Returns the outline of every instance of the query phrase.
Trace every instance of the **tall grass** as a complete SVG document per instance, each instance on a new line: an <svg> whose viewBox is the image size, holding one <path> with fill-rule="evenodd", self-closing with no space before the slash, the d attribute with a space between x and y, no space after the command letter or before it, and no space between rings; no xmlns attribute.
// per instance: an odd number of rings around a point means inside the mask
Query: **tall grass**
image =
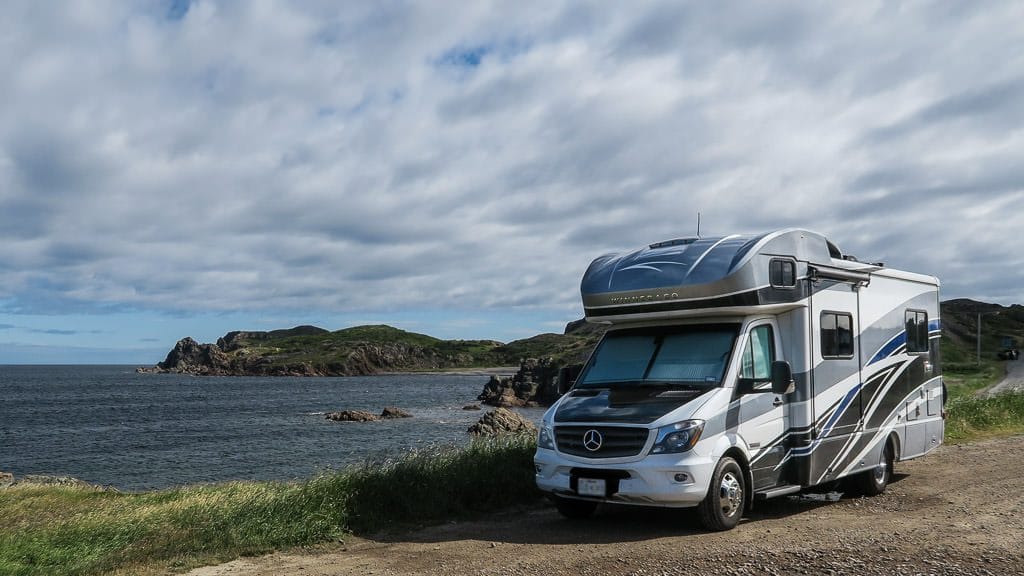
<svg viewBox="0 0 1024 576"><path fill-rule="evenodd" d="M946 438L952 440L970 440L997 435L1024 432L1024 392L1007 392L991 397L965 395L951 399L947 405Z"/></svg>
<svg viewBox="0 0 1024 576"><path fill-rule="evenodd" d="M134 494L108 491L93 487L20 484L0 492L0 574L14 576L99 574L116 570L132 573L187 567L290 546L314 544L343 537L347 532L371 532L394 526L436 521L500 508L536 499L539 495L533 484L532 457L535 445L532 437L514 437L495 440L478 440L463 448L439 448L417 452L398 460L367 465L297 483L267 482L236 482Z"/></svg>
<svg viewBox="0 0 1024 576"><path fill-rule="evenodd" d="M978 364L974 362L948 363L943 365L943 376L947 386L949 397L947 405L946 438L955 441L972 440L1002 434L1024 432L1024 393L1006 393L993 397L978 396L980 392L998 383L1006 375L1006 363L992 360L985 360Z"/></svg>

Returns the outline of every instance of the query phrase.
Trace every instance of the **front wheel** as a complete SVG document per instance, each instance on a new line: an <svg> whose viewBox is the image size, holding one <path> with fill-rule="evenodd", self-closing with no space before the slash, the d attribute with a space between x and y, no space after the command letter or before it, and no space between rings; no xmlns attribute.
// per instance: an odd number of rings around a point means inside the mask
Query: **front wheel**
<svg viewBox="0 0 1024 576"><path fill-rule="evenodd" d="M887 441L882 451L878 463L873 469L862 473L857 478L858 484L857 488L859 493L865 496L873 496L878 495L884 492L892 476L893 460L894 462L893 450L891 441Z"/></svg>
<svg viewBox="0 0 1024 576"><path fill-rule="evenodd" d="M732 457L724 457L717 463L706 497L698 507L701 522L706 529L716 531L730 530L736 526L742 516L745 505L745 476L739 464Z"/></svg>
<svg viewBox="0 0 1024 576"><path fill-rule="evenodd" d="M598 503L593 501L581 500L566 498L556 496L552 498L559 513L563 516L570 519L583 519L592 515L596 509Z"/></svg>

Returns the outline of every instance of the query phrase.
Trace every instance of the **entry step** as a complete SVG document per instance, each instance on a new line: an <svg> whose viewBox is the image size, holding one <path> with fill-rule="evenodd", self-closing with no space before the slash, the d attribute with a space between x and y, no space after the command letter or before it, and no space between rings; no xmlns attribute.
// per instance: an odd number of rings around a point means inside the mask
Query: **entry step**
<svg viewBox="0 0 1024 576"><path fill-rule="evenodd" d="M761 500L773 498L786 495L798 493L803 488L798 485L784 485L763 491L755 492L755 498Z"/></svg>

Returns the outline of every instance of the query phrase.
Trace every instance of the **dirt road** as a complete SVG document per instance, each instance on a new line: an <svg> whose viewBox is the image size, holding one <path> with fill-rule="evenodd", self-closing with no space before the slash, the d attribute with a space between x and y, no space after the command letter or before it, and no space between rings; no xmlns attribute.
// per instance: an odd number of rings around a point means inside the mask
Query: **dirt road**
<svg viewBox="0 0 1024 576"><path fill-rule="evenodd" d="M1024 391L1024 361L1006 361L1006 368L1007 372L1005 378L994 386L984 391L984 395L993 396L1002 392L1009 391Z"/></svg>
<svg viewBox="0 0 1024 576"><path fill-rule="evenodd" d="M867 499L840 499L833 497L789 497L762 503L732 532L705 533L683 512L609 507L587 521L565 521L547 505L505 514L482 521L452 523L398 536L353 540L311 553L281 553L192 571L191 576L276 576L476 574L487 575L609 574L636 575L684 574L690 576L713 574L1024 574L1024 435L963 445L946 445L927 457L897 464L894 481L884 495Z"/></svg>

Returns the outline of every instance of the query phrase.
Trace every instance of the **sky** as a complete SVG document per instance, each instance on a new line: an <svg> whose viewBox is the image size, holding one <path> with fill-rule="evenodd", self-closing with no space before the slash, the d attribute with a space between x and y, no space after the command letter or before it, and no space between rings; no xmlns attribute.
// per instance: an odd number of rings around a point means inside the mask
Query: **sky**
<svg viewBox="0 0 1024 576"><path fill-rule="evenodd" d="M0 38L0 363L156 363L183 336L209 343L231 330L267 330L311 323L331 330L377 322L445 338L510 340L561 330L580 316L579 279L593 257L695 233L698 211L704 237L796 227L822 232L848 254L941 278L943 299L965 297L1004 304L1024 303L1024 250L1020 246L1024 183L1024 4L1018 2L516 2L54 1L5 1Z"/></svg>

